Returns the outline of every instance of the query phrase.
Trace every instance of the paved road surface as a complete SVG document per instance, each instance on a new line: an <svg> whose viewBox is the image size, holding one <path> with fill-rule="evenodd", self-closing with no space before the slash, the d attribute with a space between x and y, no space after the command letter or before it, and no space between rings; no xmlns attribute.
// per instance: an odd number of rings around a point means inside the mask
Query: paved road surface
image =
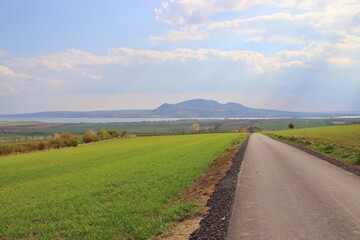
<svg viewBox="0 0 360 240"><path fill-rule="evenodd" d="M228 236L228 240L249 239L324 239L328 240L333 239L343 240L348 239L360 240L360 177L328 163L302 151L259 134L252 134L245 155L243 165L239 177L233 212L231 217Z"/></svg>

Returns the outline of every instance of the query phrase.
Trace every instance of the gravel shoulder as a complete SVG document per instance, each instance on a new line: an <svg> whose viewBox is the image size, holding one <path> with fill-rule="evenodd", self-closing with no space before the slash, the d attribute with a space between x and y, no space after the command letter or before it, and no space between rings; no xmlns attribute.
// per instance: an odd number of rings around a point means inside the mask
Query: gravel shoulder
<svg viewBox="0 0 360 240"><path fill-rule="evenodd" d="M200 227L191 234L189 238L191 240L200 240L204 239L209 240L217 240L226 239L229 226L229 222L233 205L238 177L242 162L248 142L249 137L243 144L235 156L232 161L232 165L230 169L226 174L219 182L216 186L214 191L207 203L207 206L209 209L208 213L204 216L200 223Z"/></svg>

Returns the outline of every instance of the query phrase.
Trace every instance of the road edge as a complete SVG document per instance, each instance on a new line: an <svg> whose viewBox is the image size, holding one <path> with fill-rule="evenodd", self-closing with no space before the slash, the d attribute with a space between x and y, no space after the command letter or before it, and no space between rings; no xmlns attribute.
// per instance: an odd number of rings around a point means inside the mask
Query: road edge
<svg viewBox="0 0 360 240"><path fill-rule="evenodd" d="M213 193L207 202L206 206L209 208L209 211L200 222L200 227L192 233L189 237L190 240L219 240L226 239L228 231L232 209L235 197L236 187L238 179L238 175L240 171L245 152L247 147L250 135L244 142L232 161L232 166L223 178L217 184Z"/></svg>
<svg viewBox="0 0 360 240"><path fill-rule="evenodd" d="M304 151L318 158L334 165L343 169L356 175L360 176L360 169L358 169L350 165L344 163L340 161L333 158L331 158L313 150L305 147L301 145L299 145L281 140L271 136L265 134L261 134L263 135L271 138L275 140L286 144L296 148L300 150Z"/></svg>

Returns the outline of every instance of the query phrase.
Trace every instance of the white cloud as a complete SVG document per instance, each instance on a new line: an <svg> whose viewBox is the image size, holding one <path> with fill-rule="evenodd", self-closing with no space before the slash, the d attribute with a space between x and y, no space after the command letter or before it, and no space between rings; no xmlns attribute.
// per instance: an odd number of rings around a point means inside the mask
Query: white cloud
<svg viewBox="0 0 360 240"><path fill-rule="evenodd" d="M272 36L258 35L254 35L245 39L245 42L260 42L264 41L275 42L282 42L286 44L287 45L297 45L304 44L304 40L300 38L285 36ZM255 30L254 33L256 32ZM252 33L251 31L250 33Z"/></svg>
<svg viewBox="0 0 360 240"><path fill-rule="evenodd" d="M235 33L237 34L250 35L265 34L266 32L266 30L264 29L235 29L234 32Z"/></svg>
<svg viewBox="0 0 360 240"><path fill-rule="evenodd" d="M87 77L91 79L99 81L103 79L102 75L98 74L90 74L85 72L81 72L80 75L83 76Z"/></svg>
<svg viewBox="0 0 360 240"><path fill-rule="evenodd" d="M158 21L162 21L170 25L196 25L206 23L209 19L209 15L213 13L230 11L241 10L254 6L264 4L268 4L274 1L268 0L228 0L226 1L220 0L171 0L163 2L161 8L156 8L155 11L156 18Z"/></svg>
<svg viewBox="0 0 360 240"><path fill-rule="evenodd" d="M28 74L24 73L17 73L12 70L6 66L4 66L0 65L0 74L4 76L13 78L22 79L29 79L32 77Z"/></svg>
<svg viewBox="0 0 360 240"><path fill-rule="evenodd" d="M273 1L279 6L285 8L300 9L304 9L309 10L313 9L319 5L320 1L312 0L287 0L285 1Z"/></svg>
<svg viewBox="0 0 360 240"><path fill-rule="evenodd" d="M269 39L269 41L284 42L286 44L293 45L297 45L304 44L304 40L300 38L285 36L271 36Z"/></svg>
<svg viewBox="0 0 360 240"><path fill-rule="evenodd" d="M254 41L282 41L291 44L304 44L301 49L293 50L280 50L271 55L266 55L258 51L242 50L223 50L206 48L202 49L196 49L182 48L166 51L126 48L117 48L109 49L107 54L99 55L75 49L71 49L63 52L30 58L14 59L0 65L0 74L2 82L2 92L14 92L3 84L10 86L18 92L56 92L68 89L77 91L85 88L89 91L97 91L99 86L109 89L113 84L121 89L121 83L126 85L133 89L139 87L138 79L148 79L155 82L157 77L163 71L167 71L169 66L176 70L198 65L205 69L211 69L215 66L231 66L235 69L239 69L255 76L264 73L270 75L287 68L301 68L325 64L344 66L359 62L359 56L354 53L360 49L359 38L345 33L336 33L342 36L335 44L328 41L307 41L303 43L302 39L292 38L285 36L273 36L269 38L265 36L252 34L250 30L250 37ZM166 73L167 78L172 78L171 73ZM144 68L150 75L145 76ZM200 74L205 80L207 78Z"/></svg>
<svg viewBox="0 0 360 240"><path fill-rule="evenodd" d="M15 75L14 74L14 72L12 70L5 66L1 66L0 64L0 74L7 76Z"/></svg>
<svg viewBox="0 0 360 240"><path fill-rule="evenodd" d="M4 88L8 91L6 92L13 93L17 93L18 91L12 86L8 84L4 84Z"/></svg>
<svg viewBox="0 0 360 240"><path fill-rule="evenodd" d="M182 29L172 29L170 30L166 33L161 35L155 36L150 36L149 38L151 42L166 41L174 41L193 40L202 40L206 38L207 38L207 34L203 32L196 29L195 30L191 30L184 28L180 28Z"/></svg>
<svg viewBox="0 0 360 240"><path fill-rule="evenodd" d="M248 0L231 0L227 1L215 0L208 1L204 0L170 0L163 3L162 7L155 9L156 19L172 26L172 29L162 35L149 37L151 41L170 41L193 40L204 40L210 31L225 29L229 29L236 34L254 34L259 36L261 31L266 31L268 35L262 35L264 39L268 39L274 35L283 37L270 39L270 41L280 41L286 44L303 44L297 32L301 32L311 39L313 34L324 35L324 39L335 32L346 29L356 33L359 25L354 22L355 16L360 15L360 2L357 0L344 0L340 2L335 0L270 0L266 1L256 0L252 1ZM240 17L221 20L213 19L212 15L237 11ZM268 10L263 14L259 14L251 11L252 14L244 14L245 10L255 6L263 6ZM258 37L251 37L244 40L247 41L260 41ZM274 24L281 24L280 30L274 28ZM192 28L192 31L184 30ZM250 28L252 32L248 31Z"/></svg>
<svg viewBox="0 0 360 240"><path fill-rule="evenodd" d="M61 87L65 85L66 85L66 83L63 79L50 77L50 78L47 79L47 80L50 84L51 87L56 88Z"/></svg>
<svg viewBox="0 0 360 240"><path fill-rule="evenodd" d="M142 50L127 48L109 49L108 54L101 56L74 49L63 52L50 55L12 61L11 65L19 69L25 69L33 75L40 74L42 81L46 82L47 76L55 76L63 74L72 74L72 76L84 76L89 79L98 80L102 80L103 76L98 73L94 73L94 71L104 71L103 68L107 66L111 66L123 68L134 67L139 68L143 65L158 63L166 64L168 62L186 62L192 60L203 62L203 61L212 62L219 62L226 61L246 64L255 71L259 73L266 71L276 71L277 69L284 68L296 65L302 65L299 59L286 58L282 59L277 56L268 57L259 52L243 50L226 51L215 49L178 49L170 51ZM15 75L9 68L3 66L0 70L4 74ZM16 75L26 77L31 75Z"/></svg>
<svg viewBox="0 0 360 240"><path fill-rule="evenodd" d="M209 24L208 29L212 30L226 28L236 28L242 26L249 23L262 21L267 23L270 21L287 21L294 20L295 18L292 14L284 12L278 12L280 13L276 13L269 15L265 15L245 18L239 18L231 20L222 21L216 22Z"/></svg>
<svg viewBox="0 0 360 240"><path fill-rule="evenodd" d="M349 65L354 63L354 60L348 57L332 57L327 60L327 61L332 64L337 66L340 65Z"/></svg>
<svg viewBox="0 0 360 240"><path fill-rule="evenodd" d="M0 50L0 57L6 56L8 53L6 51Z"/></svg>
<svg viewBox="0 0 360 240"><path fill-rule="evenodd" d="M334 45L339 49L345 51L353 51L360 50L360 37L355 36L344 33L340 33L340 34L342 37L339 42L338 42Z"/></svg>
<svg viewBox="0 0 360 240"><path fill-rule="evenodd" d="M226 61L250 64L256 72L261 73L265 71L275 71L281 68L284 68L292 66L301 66L305 64L298 60L281 61L281 59L276 57L267 57L260 53L259 52L243 50L233 51L224 51L216 49L200 49L196 50L188 49L178 49L171 51L138 50L126 48L121 48L119 49L113 49L112 52L121 55L127 54L128 58L128 64L144 64L148 62L158 61L162 62L167 61L186 61L190 60L205 61Z"/></svg>
<svg viewBox="0 0 360 240"><path fill-rule="evenodd" d="M30 58L24 59L15 59L17 60L10 63L15 66L20 66L26 68L36 68L40 67L40 68L44 67L58 72L65 71L76 70L76 67L80 65L97 65L108 64L114 62L119 61L119 59L115 59L110 56L100 56L84 51L76 49L69 49L64 52L48 55Z"/></svg>
<svg viewBox="0 0 360 240"><path fill-rule="evenodd" d="M102 80L103 76L95 71L101 72L104 67L111 66L124 68L131 67L141 68L140 66L145 64L175 62L177 61L184 62L192 60L213 62L224 61L244 63L251 67L257 72L272 71L293 66L305 66L313 61L326 61L326 59L333 59L332 62L341 58L345 62L344 57L350 58L343 54L341 50L348 49L359 49L359 44L353 40L358 40L358 38L346 35L335 46L328 42L311 42L306 46L299 50L286 50L280 51L272 56L266 56L260 52L244 50L235 50L227 51L215 49L199 49L195 50L186 48L169 51L143 50L128 48L123 48L109 49L108 54L104 55L97 55L83 51L73 49L60 53L50 55L18 60L18 59L13 60L8 64L24 71L27 69L28 74L22 73L14 73L8 66L0 66L0 74L21 78L30 78L31 75L41 75L47 68L47 73L53 75L64 73L71 73L75 76L84 76L89 79L98 80ZM284 41L293 44L298 44L302 43L302 39L291 38L280 36L274 36L268 39L270 41ZM254 36L247 41L261 41L265 39L261 36ZM40 78L45 79L45 77Z"/></svg>
<svg viewBox="0 0 360 240"><path fill-rule="evenodd" d="M264 40L264 37L260 35L256 36L255 36L245 39L246 42L259 42Z"/></svg>

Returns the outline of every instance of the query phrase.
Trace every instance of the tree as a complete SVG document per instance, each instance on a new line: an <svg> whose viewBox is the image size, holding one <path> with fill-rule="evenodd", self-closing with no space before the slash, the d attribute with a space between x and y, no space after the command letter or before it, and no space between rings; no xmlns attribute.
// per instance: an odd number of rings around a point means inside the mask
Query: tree
<svg viewBox="0 0 360 240"><path fill-rule="evenodd" d="M198 133L200 130L200 125L197 123L193 123L191 128L193 133Z"/></svg>
<svg viewBox="0 0 360 240"><path fill-rule="evenodd" d="M96 134L93 130L89 130L85 132L82 137L84 143L88 143L97 141L98 139Z"/></svg>
<svg viewBox="0 0 360 240"><path fill-rule="evenodd" d="M264 129L258 126L251 126L247 128L247 131L250 133L254 133L263 131Z"/></svg>
<svg viewBox="0 0 360 240"><path fill-rule="evenodd" d="M110 138L110 136L107 130L103 129L101 129L97 131L97 137L101 140L106 140Z"/></svg>
<svg viewBox="0 0 360 240"><path fill-rule="evenodd" d="M82 138L79 137L70 133L61 133L60 135L60 139L62 139L65 146L70 147L75 147L79 144L81 143Z"/></svg>
<svg viewBox="0 0 360 240"><path fill-rule="evenodd" d="M120 132L114 129L107 129L107 131L111 138L116 138L120 136Z"/></svg>
<svg viewBox="0 0 360 240"><path fill-rule="evenodd" d="M220 123L215 123L214 127L214 131L217 132L219 131L222 126L222 124Z"/></svg>
<svg viewBox="0 0 360 240"><path fill-rule="evenodd" d="M294 129L295 127L294 123L289 123L288 126L289 129Z"/></svg>

